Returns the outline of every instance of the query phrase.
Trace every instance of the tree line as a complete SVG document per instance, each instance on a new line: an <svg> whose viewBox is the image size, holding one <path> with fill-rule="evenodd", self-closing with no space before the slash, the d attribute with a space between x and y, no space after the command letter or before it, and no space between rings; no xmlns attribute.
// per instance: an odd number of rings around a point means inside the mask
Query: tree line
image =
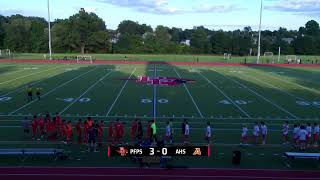
<svg viewBox="0 0 320 180"><path fill-rule="evenodd" d="M89 13L82 10L67 19L58 19L51 23L52 41L53 52L58 53L136 53L159 54L221 54L228 53L241 56L252 55L257 55L257 46L258 32L252 30L250 26L240 30L229 31L217 30L211 30L202 26L191 29L171 28L159 25L154 29L149 25L127 20L121 22L116 30L107 29L104 21L94 13ZM47 22L44 18L36 17L27 17L20 15L15 15L8 17L0 16L0 49L10 49L15 52L36 53L48 53L48 26ZM311 20L298 30L288 30L284 27L274 31L266 30L262 31L261 48L261 53L268 52L278 53L278 48L281 47L282 54L311 55L320 55L320 30L318 22Z"/></svg>

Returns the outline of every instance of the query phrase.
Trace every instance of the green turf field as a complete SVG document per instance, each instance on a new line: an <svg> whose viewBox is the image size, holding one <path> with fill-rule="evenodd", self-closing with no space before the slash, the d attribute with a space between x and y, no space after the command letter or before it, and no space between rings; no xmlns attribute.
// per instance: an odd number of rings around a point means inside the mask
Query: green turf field
<svg viewBox="0 0 320 180"><path fill-rule="evenodd" d="M163 61L168 62L172 61L179 62L193 62L199 60L199 62L214 62L237 63L244 63L246 58L247 63L256 63L256 56L245 56L241 57L237 56L232 56L231 60L225 60L223 55L218 56L218 55L165 55L158 54L160 55L136 54L87 54L85 55L90 56L94 59L101 60L126 60L131 61L129 60L136 61ZM44 59L44 54L30 53L18 53L13 55L13 59ZM286 63L286 55L281 56L278 62L278 55L274 55L273 57L267 56L266 57L262 56L261 59L261 63ZM320 64L320 56L298 56L302 61L303 64L309 64L313 62L316 63L316 61ZM55 59L62 59L66 56L76 56L80 54L54 54L53 57Z"/></svg>
<svg viewBox="0 0 320 180"><path fill-rule="evenodd" d="M156 96L156 120L158 125L160 137L164 136L165 124L170 117L174 120L175 135L174 139L176 143L181 143L180 128L183 119L187 118L190 124L191 135L190 142L194 144L205 144L204 135L207 120L211 122L213 130L213 156L208 159L177 158L175 163L199 167L231 167L231 151L240 149L244 153L242 168L285 168L282 163L282 153L293 150L290 146L281 146L281 124L288 119L292 129L293 123L320 122L320 75L320 69L316 68L260 67L202 67L155 65L157 76L191 78L197 82L175 87L157 87L156 95L152 86L138 84L133 81L120 81L119 78L132 78L143 75L154 76L154 65L147 66L131 65L86 65L11 63L0 63L0 147L62 147L72 151L74 159L63 164L73 166L133 166L132 162L126 159L113 158L107 159L105 148L99 153L93 154L82 152L85 148L77 145L66 146L41 142L32 142L30 138L24 138L20 125L23 117L46 112L55 113L60 112L64 119L76 122L79 118L92 117L96 120L104 120L106 128L109 121L119 117L126 124L126 139L129 139L129 127L133 118L139 117L145 126L145 122L152 119L154 110L153 97ZM264 146L257 146L239 147L239 142L242 124L247 124L251 135L252 123L257 121L265 121L269 128L268 144ZM27 102L26 95L26 88L29 84L36 88L42 88L43 96L42 100ZM313 169L319 167L312 163L308 165L296 166L296 168ZM17 165L17 161L1 162L0 164L8 165L8 164ZM40 162L32 161L23 163L33 165ZM319 149L311 149L307 151L319 152ZM62 165L61 162L56 162L52 165ZM50 166L52 162L41 162Z"/></svg>

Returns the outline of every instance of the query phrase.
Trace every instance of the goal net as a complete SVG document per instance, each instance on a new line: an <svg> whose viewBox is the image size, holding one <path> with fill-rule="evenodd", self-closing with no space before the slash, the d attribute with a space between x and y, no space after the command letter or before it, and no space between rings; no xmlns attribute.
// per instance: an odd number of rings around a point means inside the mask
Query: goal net
<svg viewBox="0 0 320 180"><path fill-rule="evenodd" d="M88 56L78 55L77 58L77 63L82 62L88 62L93 63L92 56Z"/></svg>
<svg viewBox="0 0 320 180"><path fill-rule="evenodd" d="M9 49L0 49L0 58L10 58L12 54L11 55L11 50Z"/></svg>
<svg viewBox="0 0 320 180"><path fill-rule="evenodd" d="M265 52L264 54L265 60L266 58L267 63L275 63L274 55L273 52Z"/></svg>
<svg viewBox="0 0 320 180"><path fill-rule="evenodd" d="M226 53L224 53L224 60L231 60L232 54Z"/></svg>
<svg viewBox="0 0 320 180"><path fill-rule="evenodd" d="M287 55L286 58L287 63L291 64L296 63L301 63L299 61L301 60L297 57L299 56L293 55Z"/></svg>

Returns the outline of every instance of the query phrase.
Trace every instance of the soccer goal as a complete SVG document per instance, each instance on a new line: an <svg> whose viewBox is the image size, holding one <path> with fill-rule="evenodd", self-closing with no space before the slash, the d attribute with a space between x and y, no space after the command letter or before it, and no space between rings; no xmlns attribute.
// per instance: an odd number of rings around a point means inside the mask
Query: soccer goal
<svg viewBox="0 0 320 180"><path fill-rule="evenodd" d="M88 62L93 63L92 56L90 56L78 55L77 58L77 63L82 62Z"/></svg>
<svg viewBox="0 0 320 180"><path fill-rule="evenodd" d="M226 53L224 53L224 60L231 60L232 54Z"/></svg>
<svg viewBox="0 0 320 180"><path fill-rule="evenodd" d="M286 57L286 61L289 65L290 64L300 63L300 58L299 60L298 56L294 55L287 55Z"/></svg>
<svg viewBox="0 0 320 180"><path fill-rule="evenodd" d="M9 49L0 49L0 57L3 58L8 58L9 57L10 58L12 54L11 55L11 50Z"/></svg>
<svg viewBox="0 0 320 180"><path fill-rule="evenodd" d="M275 63L274 54L273 52L265 52L264 54L265 60L266 58L267 63Z"/></svg>

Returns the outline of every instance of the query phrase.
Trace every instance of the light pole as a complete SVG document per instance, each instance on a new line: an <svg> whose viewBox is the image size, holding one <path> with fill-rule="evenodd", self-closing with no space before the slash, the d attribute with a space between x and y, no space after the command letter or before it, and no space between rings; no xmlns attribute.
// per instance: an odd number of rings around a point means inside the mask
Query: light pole
<svg viewBox="0 0 320 180"><path fill-rule="evenodd" d="M260 16L259 29L258 45L258 49L257 64L261 63L260 62L261 50L261 27L262 19L263 5L263 0L261 0Z"/></svg>
<svg viewBox="0 0 320 180"><path fill-rule="evenodd" d="M47 0L48 15L48 28L49 42L49 52L50 60L52 60L52 54L51 39L51 31L50 16L50 4L49 0Z"/></svg>

